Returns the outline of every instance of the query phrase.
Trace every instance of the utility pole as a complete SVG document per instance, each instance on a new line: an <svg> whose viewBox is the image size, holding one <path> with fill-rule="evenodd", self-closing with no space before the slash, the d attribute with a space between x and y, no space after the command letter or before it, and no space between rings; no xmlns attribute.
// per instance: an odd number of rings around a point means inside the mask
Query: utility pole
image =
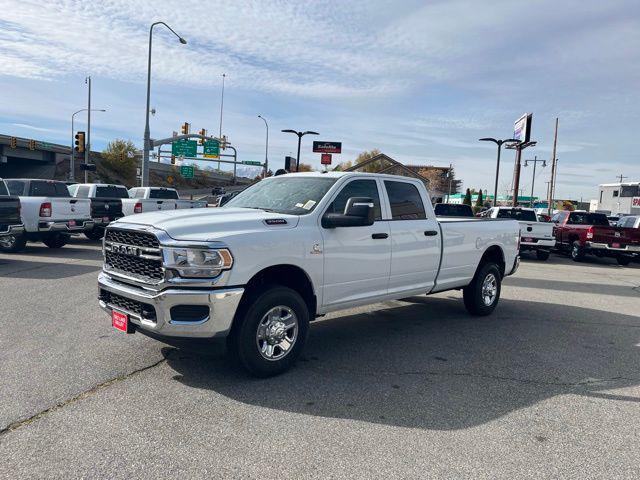
<svg viewBox="0 0 640 480"><path fill-rule="evenodd" d="M621 173L619 176L618 174L619 180L620 178L619 183L621 183L624 181L622 180L628 178L627 176L623 176Z"/></svg>
<svg viewBox="0 0 640 480"><path fill-rule="evenodd" d="M88 95L87 118L87 143L85 149L85 168L88 166L90 158L91 142L91 76L87 76L84 83L88 84ZM88 170L85 169L84 175L84 183L88 183Z"/></svg>
<svg viewBox="0 0 640 480"><path fill-rule="evenodd" d="M551 163L552 161L551 181L549 190L548 203L548 215L551 216L553 209L553 198L555 190L555 181L557 166L556 150L557 146L558 128L558 122L559 124L558 117L556 118L555 127L554 140L552 154Z"/></svg>
<svg viewBox="0 0 640 480"><path fill-rule="evenodd" d="M451 193L452 185L452 164L450 164L449 171L449 182L448 189L447 202L445 203L449 203Z"/></svg>
<svg viewBox="0 0 640 480"><path fill-rule="evenodd" d="M221 100L220 111L219 132L219 137L221 140L222 136L223 113L224 93L225 79L226 75L224 72L222 75L222 81Z"/></svg>
<svg viewBox="0 0 640 480"><path fill-rule="evenodd" d="M537 163L541 162L544 169L545 166L546 168L546 160L538 160L536 155L533 160L525 160L525 162L524 166L527 167L529 162L531 162L534 164L532 182L531 190L530 203L531 208L533 208L534 202L533 197L534 199L534 191L536 167Z"/></svg>

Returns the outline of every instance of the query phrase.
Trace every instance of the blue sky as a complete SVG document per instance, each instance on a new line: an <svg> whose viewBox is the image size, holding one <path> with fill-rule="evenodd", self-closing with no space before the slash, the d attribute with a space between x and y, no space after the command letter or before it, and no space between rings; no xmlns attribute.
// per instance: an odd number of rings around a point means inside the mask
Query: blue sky
<svg viewBox="0 0 640 480"><path fill-rule="evenodd" d="M453 165L466 187L493 188L495 149L476 140L483 136L511 137L514 120L526 112L533 112L533 137L539 145L524 152L526 158L550 158L554 119L560 117L558 194L570 198L595 198L598 183L614 181L619 173L640 181L640 156L637 149L640 73L640 3L636 1L396 1L276 1L192 2L113 0L99 2L60 0L43 2L0 0L0 132L62 143L70 142L70 114L86 105L85 75L93 78L93 107L109 110L92 116L93 147L100 149L112 138L129 138L141 146L144 118L148 26L155 20L164 20L189 41L183 46L166 30L158 29L154 34L152 106L157 110L150 127L154 138L168 136L186 120L196 129L218 130L221 74L227 74L223 131L237 147L242 160L261 160L264 155L264 125L257 114L267 117L271 131L269 155L272 167L282 166L284 156L296 151L295 137L279 132L284 128L319 131L321 140L343 141L343 155L333 157L338 161L353 159L362 150L376 148L407 164ZM513 152L504 154L499 190L508 190L512 175ZM309 140L303 143L302 161L320 165ZM543 195L550 168L538 170L536 194ZM522 186L528 194L531 183L531 168L524 168Z"/></svg>

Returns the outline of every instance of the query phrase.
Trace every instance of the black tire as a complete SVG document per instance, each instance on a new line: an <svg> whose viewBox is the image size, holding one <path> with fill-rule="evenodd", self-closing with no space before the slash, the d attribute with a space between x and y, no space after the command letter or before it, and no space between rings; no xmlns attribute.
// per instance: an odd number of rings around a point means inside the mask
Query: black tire
<svg viewBox="0 0 640 480"><path fill-rule="evenodd" d="M25 248L27 241L25 234L19 234L17 235L13 235L5 236L0 238L0 251L6 253L16 253L21 251Z"/></svg>
<svg viewBox="0 0 640 480"><path fill-rule="evenodd" d="M550 256L550 252L546 250L537 250L536 252L536 256L538 260L544 261L548 260L549 256Z"/></svg>
<svg viewBox="0 0 640 480"><path fill-rule="evenodd" d="M294 364L302 351L307 338L309 323L309 313L307 305L301 296L295 291L286 287L272 285L263 288L243 301L243 307L239 309L234 327L227 344L231 351L231 356L237 358L245 369L254 376L263 378L277 375L286 371ZM288 330L281 329L278 321L284 319L290 312L294 314L297 327L297 331L292 327ZM268 340L266 334L263 340L260 339L259 328L272 333L276 337ZM272 310L276 312L275 322L271 322L267 315ZM274 344L283 332L284 336L279 343ZM289 345L286 352L280 345ZM274 326L271 331L267 326ZM285 308L277 311L280 306ZM270 354L271 351L271 359L267 358Z"/></svg>
<svg viewBox="0 0 640 480"><path fill-rule="evenodd" d="M105 230L103 227L95 227L91 230L83 232L85 236L89 239L94 241L98 241L102 240L103 236L104 236Z"/></svg>
<svg viewBox="0 0 640 480"><path fill-rule="evenodd" d="M43 239L42 242L48 247L54 249L62 248L69 240L69 235L63 234L55 234Z"/></svg>
<svg viewBox="0 0 640 480"><path fill-rule="evenodd" d="M632 260L632 256L620 255L616 257L616 259L619 265L624 266L625 266L629 265Z"/></svg>
<svg viewBox="0 0 640 480"><path fill-rule="evenodd" d="M585 255L583 247L581 246L579 240L578 242L577 240L572 243L570 253L571 257L574 261L579 262L583 260Z"/></svg>
<svg viewBox="0 0 640 480"><path fill-rule="evenodd" d="M480 266L471 283L463 289L463 294L464 304L468 312L473 315L484 316L491 314L496 307L499 301L501 290L501 277L500 270L496 264L492 263L487 263ZM484 286L492 286L496 288L492 295L485 295Z"/></svg>

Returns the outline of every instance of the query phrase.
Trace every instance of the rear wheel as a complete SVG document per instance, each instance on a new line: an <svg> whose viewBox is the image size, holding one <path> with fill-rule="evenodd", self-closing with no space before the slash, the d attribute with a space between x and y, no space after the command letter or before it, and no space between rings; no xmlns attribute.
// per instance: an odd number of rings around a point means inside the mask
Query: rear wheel
<svg viewBox="0 0 640 480"><path fill-rule="evenodd" d="M550 254L550 252L546 250L537 250L536 252L536 256L538 260L545 261L549 258Z"/></svg>
<svg viewBox="0 0 640 480"><path fill-rule="evenodd" d="M469 313L473 315L483 316L491 314L496 307L498 303L501 291L501 274L497 265L492 263L488 263L481 266L470 284L463 289L463 297L465 306Z"/></svg>
<svg viewBox="0 0 640 480"><path fill-rule="evenodd" d="M577 240L572 243L571 250L570 254L572 259L577 262L582 261L584 258L584 250L579 241L578 242Z"/></svg>
<svg viewBox="0 0 640 480"><path fill-rule="evenodd" d="M19 252L25 248L27 241L25 234L19 234L17 235L12 235L4 236L0 237L0 251L7 253L15 253Z"/></svg>
<svg viewBox="0 0 640 480"><path fill-rule="evenodd" d="M618 264L622 266L626 266L629 265L632 260L632 257L624 255L620 255L616 257Z"/></svg>
<svg viewBox="0 0 640 480"><path fill-rule="evenodd" d="M85 236L89 239L94 241L98 241L102 239L104 235L105 231L104 227L95 227L91 230L83 232Z"/></svg>
<svg viewBox="0 0 640 480"><path fill-rule="evenodd" d="M42 242L48 247L53 249L62 248L69 240L69 235L63 234L55 234L43 239Z"/></svg>
<svg viewBox="0 0 640 480"><path fill-rule="evenodd" d="M238 358L246 370L256 377L268 377L282 373L290 368L300 355L307 337L309 322L309 311L303 298L295 291L286 287L272 286L263 289L252 296L241 311L236 321L242 322L235 327L228 344L232 351L232 355Z"/></svg>

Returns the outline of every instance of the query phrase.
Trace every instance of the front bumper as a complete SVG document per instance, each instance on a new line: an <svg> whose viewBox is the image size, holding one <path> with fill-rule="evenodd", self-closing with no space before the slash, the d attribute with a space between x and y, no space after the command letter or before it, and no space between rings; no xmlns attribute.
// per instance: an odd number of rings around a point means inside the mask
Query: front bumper
<svg viewBox="0 0 640 480"><path fill-rule="evenodd" d="M38 232L79 232L92 229L94 226L94 221L91 219L81 219L79 220L75 220L75 225L69 225L69 220L55 220L40 222L38 224Z"/></svg>
<svg viewBox="0 0 640 480"><path fill-rule="evenodd" d="M24 231L24 225L20 224L16 224L18 225L6 225L0 226L0 236L14 235L18 235L23 233Z"/></svg>
<svg viewBox="0 0 640 480"><path fill-rule="evenodd" d="M591 242L586 241L586 247L591 250L604 250L617 253L640 253L640 246L628 245L624 246L626 247L615 248L605 243Z"/></svg>
<svg viewBox="0 0 640 480"><path fill-rule="evenodd" d="M102 309L109 313L116 310L127 314L131 322L138 328L164 336L209 338L226 336L230 329L241 298L245 288L195 289L170 288L160 291L151 291L124 284L111 278L108 274L101 272L98 279L100 293L99 304ZM196 321L183 321L172 318L172 307L208 306L209 315ZM142 314L132 308L136 303L145 305L147 311ZM149 311L149 307L154 309L153 315ZM122 297L116 301L112 299Z"/></svg>

